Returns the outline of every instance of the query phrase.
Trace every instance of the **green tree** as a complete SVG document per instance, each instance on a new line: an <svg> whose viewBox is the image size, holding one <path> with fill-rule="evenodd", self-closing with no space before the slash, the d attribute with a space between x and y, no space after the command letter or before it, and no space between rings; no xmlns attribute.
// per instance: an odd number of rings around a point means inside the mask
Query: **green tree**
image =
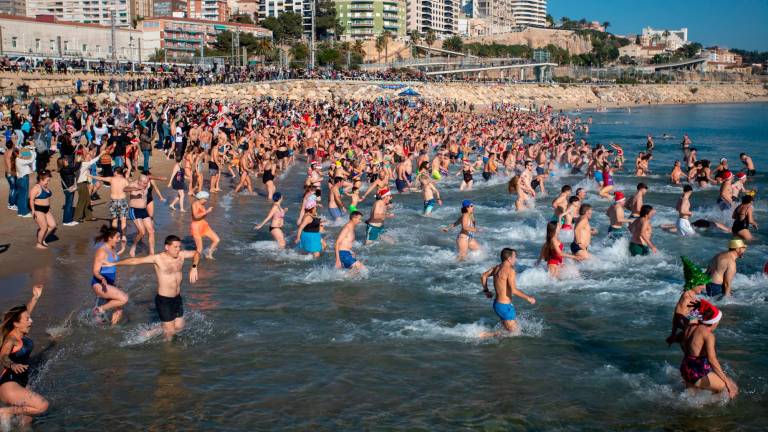
<svg viewBox="0 0 768 432"><path fill-rule="evenodd" d="M155 51L149 58L148 61L151 62L161 63L164 62L165 58L165 50L157 48Z"/></svg>
<svg viewBox="0 0 768 432"><path fill-rule="evenodd" d="M290 54L293 60L296 61L303 62L307 60L309 56L309 50L306 44L301 42L298 42L291 46L290 50Z"/></svg>
<svg viewBox="0 0 768 432"><path fill-rule="evenodd" d="M612 24L608 21L604 21L602 24L606 32L611 25Z"/></svg>
<svg viewBox="0 0 768 432"><path fill-rule="evenodd" d="M570 55L569 51L558 46L553 44L548 44L545 48L550 54L550 61L561 65L570 63Z"/></svg>
<svg viewBox="0 0 768 432"><path fill-rule="evenodd" d="M377 36L375 40L375 48L378 54L379 60L381 56L381 52L384 51L385 41L383 33L382 35ZM386 64L386 60L385 58L385 62Z"/></svg>
<svg viewBox="0 0 768 432"><path fill-rule="evenodd" d="M261 21L260 25L272 31L274 40L279 43L285 43L297 40L301 38L303 33L303 19L301 15L292 12L288 12L279 15L277 18L272 17L268 17Z"/></svg>
<svg viewBox="0 0 768 432"><path fill-rule="evenodd" d="M315 36L320 40L325 40L331 38L338 39L345 29L338 19L334 0L314 0L316 9L315 18Z"/></svg>
<svg viewBox="0 0 768 432"><path fill-rule="evenodd" d="M358 39L359 40L355 40L352 50L353 52L363 56L365 55L364 45L363 41Z"/></svg>
<svg viewBox="0 0 768 432"><path fill-rule="evenodd" d="M421 36L419 32L416 30L412 30L408 33L409 39L409 43L411 47L412 55L415 58L418 50L414 47L419 44L421 40Z"/></svg>
<svg viewBox="0 0 768 432"><path fill-rule="evenodd" d="M546 17L546 21L548 26L550 27L554 27L555 24L554 19L551 14L547 14Z"/></svg>
<svg viewBox="0 0 768 432"><path fill-rule="evenodd" d="M388 62L388 46L393 37L391 32L389 30L385 30L382 34L383 39L383 43L385 54L385 62Z"/></svg>
<svg viewBox="0 0 768 432"><path fill-rule="evenodd" d="M232 15L229 19L230 22L234 22L246 24L254 24L253 20L250 15L244 14L238 14L236 15Z"/></svg>
<svg viewBox="0 0 768 432"><path fill-rule="evenodd" d="M463 41L460 36L456 35L444 40L442 44L443 49L457 52L461 52L463 48Z"/></svg>

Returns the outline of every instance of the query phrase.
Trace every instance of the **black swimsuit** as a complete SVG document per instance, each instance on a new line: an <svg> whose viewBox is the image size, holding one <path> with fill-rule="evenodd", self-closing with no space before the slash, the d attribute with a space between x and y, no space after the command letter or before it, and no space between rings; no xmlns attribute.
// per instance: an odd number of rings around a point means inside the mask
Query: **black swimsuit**
<svg viewBox="0 0 768 432"><path fill-rule="evenodd" d="M16 351L9 354L8 356L11 361L18 364L29 365L29 359L34 345L31 339L25 336L22 339L22 346ZM9 368L5 368L0 375L0 386L8 382L14 382L25 388L28 382L29 369L17 374Z"/></svg>
<svg viewBox="0 0 768 432"><path fill-rule="evenodd" d="M737 217L734 221L732 228L732 232L735 236L736 235L741 231L749 228L749 224L748 220L745 214L742 218L738 213L738 209L737 211Z"/></svg>

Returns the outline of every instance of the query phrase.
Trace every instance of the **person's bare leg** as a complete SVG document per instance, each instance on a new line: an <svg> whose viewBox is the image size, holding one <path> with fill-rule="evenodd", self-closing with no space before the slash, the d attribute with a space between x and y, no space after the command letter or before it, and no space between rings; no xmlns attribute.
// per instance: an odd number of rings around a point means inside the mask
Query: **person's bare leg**
<svg viewBox="0 0 768 432"><path fill-rule="evenodd" d="M212 242L213 243L209 246L208 253L206 256L207 259L214 259L213 254L217 248L220 242L220 238L219 237L216 233L211 230L210 230L208 234L205 236L208 237Z"/></svg>

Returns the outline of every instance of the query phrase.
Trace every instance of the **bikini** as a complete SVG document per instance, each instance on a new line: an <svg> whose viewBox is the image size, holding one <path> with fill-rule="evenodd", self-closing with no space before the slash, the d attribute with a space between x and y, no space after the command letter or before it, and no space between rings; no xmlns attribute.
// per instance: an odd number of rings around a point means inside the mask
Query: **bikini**
<svg viewBox="0 0 768 432"><path fill-rule="evenodd" d="M285 210L284 210L277 211L272 220L273 224L275 219L283 219L285 215ZM274 226L270 226L269 229L270 232L276 229L281 229L284 227L280 226L278 227Z"/></svg>
<svg viewBox="0 0 768 432"><path fill-rule="evenodd" d="M105 249L107 252L107 262L113 265L102 265L100 269L99 274L105 278L108 284L114 286L116 281L116 272L117 270L115 265L113 264L119 261L119 257L112 251L106 248ZM94 276L92 276L91 284L93 285L102 283L100 279L98 279ZM101 288L105 290L106 286Z"/></svg>
<svg viewBox="0 0 768 432"><path fill-rule="evenodd" d="M37 197L35 197L35 200L41 200L50 198L52 195L51 191L41 186L41 190ZM34 211L44 213L48 213L50 209L50 205L44 205L34 204Z"/></svg>

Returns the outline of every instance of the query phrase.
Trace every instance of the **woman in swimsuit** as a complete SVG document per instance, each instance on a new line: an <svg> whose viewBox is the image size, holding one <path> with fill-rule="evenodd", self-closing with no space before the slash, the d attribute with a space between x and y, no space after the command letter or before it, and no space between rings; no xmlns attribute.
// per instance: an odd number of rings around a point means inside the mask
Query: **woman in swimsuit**
<svg viewBox="0 0 768 432"><path fill-rule="evenodd" d="M613 173L613 169L606 163L602 169L602 177L603 183L601 188L599 192L599 196L606 199L611 199L611 193L614 187Z"/></svg>
<svg viewBox="0 0 768 432"><path fill-rule="evenodd" d="M722 316L722 312L705 300L701 300L698 309L694 313L693 320L689 315L689 322L683 334L683 339L681 345L684 355L680 368L681 374L687 388L692 389L708 390L714 393L719 393L726 389L730 398L734 398L738 393L738 387L733 380L728 377L723 370L717 358L716 349L716 339L714 333Z"/></svg>
<svg viewBox="0 0 768 432"><path fill-rule="evenodd" d="M199 254L203 255L203 237L209 238L212 242L205 257L208 259L213 259L213 254L217 247L220 241L219 237L204 218L213 211L213 207L205 208L205 204L209 197L208 192L202 191L195 194L196 200L192 204L191 213L192 211L192 221L190 225L190 230L196 246L196 250Z"/></svg>
<svg viewBox="0 0 768 432"><path fill-rule="evenodd" d="M266 188L267 192L267 199L272 200L276 188L274 182L276 166L271 158L266 160L263 166L262 181Z"/></svg>
<svg viewBox="0 0 768 432"><path fill-rule="evenodd" d="M26 305L16 306L5 313L2 324L2 344L0 348L0 362L3 368L0 374L0 401L7 405L0 409L0 423L3 427L8 426L14 415L20 415L22 425L28 425L31 421L33 416L41 415L47 411L49 405L47 400L40 395L28 389L29 369L30 358L33 347L33 341L27 336L32 323L31 315L43 291L43 285L39 284L32 287L33 296Z"/></svg>
<svg viewBox="0 0 768 432"><path fill-rule="evenodd" d="M466 258L468 250L474 251L479 249L479 244L474 237L477 230L474 214L474 206L472 202L468 200L464 200L462 204L461 215L453 224L442 229L446 232L455 227L460 225L461 229L456 239L457 251L457 260L462 261Z"/></svg>
<svg viewBox="0 0 768 432"><path fill-rule="evenodd" d="M167 187L170 187L176 191L177 195L173 200L169 206L172 210L176 210L175 204L179 202L179 209L181 212L185 212L184 207L184 190L186 186L185 181L185 170L182 168L181 163L182 159L177 156Z"/></svg>
<svg viewBox="0 0 768 432"><path fill-rule="evenodd" d="M549 273L552 278L558 278L561 265L562 265L565 257L576 259L574 255L568 254L563 252L563 243L560 242L558 238L560 224L557 222L549 222L547 225L546 241L541 250L539 258L539 262L543 260L547 262L547 268Z"/></svg>
<svg viewBox="0 0 768 432"><path fill-rule="evenodd" d="M43 170L38 173L38 183L29 191L29 198L30 208L32 208L35 221L38 227L36 234L36 248L41 249L48 249L46 239L56 228L56 222L50 210L50 198L52 195L49 185L51 177L51 172L47 170Z"/></svg>
<svg viewBox="0 0 768 432"><path fill-rule="evenodd" d="M317 214L317 204L316 199L309 199L305 205L305 212L298 228L297 235L295 241L296 245L300 243L302 249L316 258L320 257L320 252L324 249L324 245L321 234L322 228L322 223L321 219Z"/></svg>
<svg viewBox="0 0 768 432"><path fill-rule="evenodd" d="M749 230L750 226L758 227L754 219L752 202L754 198L750 195L744 195L739 206L738 205L732 214L734 221L731 232L732 231L733 235L741 238L746 241L751 241L753 237Z"/></svg>
<svg viewBox="0 0 768 432"><path fill-rule="evenodd" d="M460 191L470 190L472 189L473 181L473 173L474 171L472 165L468 159L464 159L463 164L463 168L457 175L463 175L463 180L460 186Z"/></svg>
<svg viewBox="0 0 768 432"><path fill-rule="evenodd" d="M281 205L282 201L282 194L279 192L274 192L272 196L273 204L271 210L262 222L254 227L257 229L261 229L266 223L271 221L269 228L271 234L280 249L284 249L286 246L285 236L283 230L284 225L285 209L283 209Z"/></svg>
<svg viewBox="0 0 768 432"><path fill-rule="evenodd" d="M116 268L115 263L119 261L119 255L124 250L116 251L116 246L121 239L120 232L116 229L105 225L100 228L100 233L94 240L98 247L95 254L92 269L91 286L97 298L97 304L92 311L94 318L97 322L102 323L106 321L106 315L108 311L114 309L111 319L111 325L117 324L123 315L122 307L129 301L129 296L116 286Z"/></svg>

